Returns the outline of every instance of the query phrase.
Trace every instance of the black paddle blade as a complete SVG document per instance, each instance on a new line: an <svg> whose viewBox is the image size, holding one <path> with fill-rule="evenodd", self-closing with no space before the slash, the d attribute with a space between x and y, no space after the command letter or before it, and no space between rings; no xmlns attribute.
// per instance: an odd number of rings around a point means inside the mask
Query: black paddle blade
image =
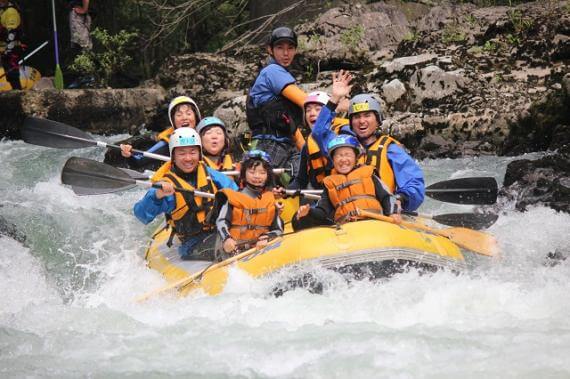
<svg viewBox="0 0 570 379"><path fill-rule="evenodd" d="M472 229L477 230L485 229L493 225L498 218L498 215L490 213L484 213L480 214L476 213L456 213L452 214L445 214L433 216L433 220L439 223L446 225L459 227L463 227Z"/></svg>
<svg viewBox="0 0 570 379"><path fill-rule="evenodd" d="M62 123L46 119L31 117L27 117L24 121L21 130L22 139L27 143L46 147L70 149L87 147L96 145L96 141L88 134L78 129Z"/></svg>
<svg viewBox="0 0 570 379"><path fill-rule="evenodd" d="M136 185L136 181L126 173L116 168L103 163L88 159L76 157L71 157L66 163L62 171L61 179L63 184L71 185L75 193L79 195L90 195L111 193L129 189Z"/></svg>
<svg viewBox="0 0 570 379"><path fill-rule="evenodd" d="M120 168L120 170L128 174L129 176L130 177L135 180L149 180L150 178L147 174L134 170L126 168Z"/></svg>
<svg viewBox="0 0 570 379"><path fill-rule="evenodd" d="M445 181L432 184L426 188L426 194L431 197L437 200L447 202L461 204L484 205L494 204L497 199L498 188L496 180L492 177L475 177L471 178L464 178Z"/></svg>

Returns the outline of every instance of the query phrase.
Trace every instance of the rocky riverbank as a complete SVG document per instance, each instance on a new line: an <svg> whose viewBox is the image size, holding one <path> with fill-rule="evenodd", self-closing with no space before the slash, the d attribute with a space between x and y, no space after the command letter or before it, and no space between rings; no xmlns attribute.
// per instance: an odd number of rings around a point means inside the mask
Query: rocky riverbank
<svg viewBox="0 0 570 379"><path fill-rule="evenodd" d="M375 92L381 97L386 120L382 127L404 142L417 159L452 157L487 154L514 155L526 152L561 149L567 144L570 126L570 7L569 2L548 0L512 6L478 7L472 4L428 6L424 3L383 2L345 6L329 9L314 20L296 26L300 41L298 57L292 71L306 90L327 89L330 85L330 72L341 68L350 69L356 76L353 92ZM204 115L213 113L226 121L232 137L237 140L247 129L244 109L246 92L266 57L261 46L243 46L236 50L220 54L199 53L171 57L165 63L149 89L115 90L58 91L0 94L0 113L10 115L2 127L2 136L14 136L24 114L34 114L69 123L97 133L137 132L143 125L148 129L160 129L164 124L164 102L174 95L187 94L197 99ZM514 164L504 183L509 186L541 176L532 174L540 165ZM547 202L557 209L568 210L555 198ZM566 183L565 173L550 182ZM523 167L531 171L522 175Z"/></svg>

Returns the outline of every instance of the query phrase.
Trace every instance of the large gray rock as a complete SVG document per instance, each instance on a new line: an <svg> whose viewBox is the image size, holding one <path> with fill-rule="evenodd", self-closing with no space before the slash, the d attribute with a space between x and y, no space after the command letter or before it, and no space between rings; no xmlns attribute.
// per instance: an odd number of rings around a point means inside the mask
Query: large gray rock
<svg viewBox="0 0 570 379"><path fill-rule="evenodd" d="M387 74L397 73L407 68L413 68L435 62L438 56L435 54L427 53L429 54L422 54L414 56L409 56L397 58L387 61L380 66Z"/></svg>
<svg viewBox="0 0 570 379"><path fill-rule="evenodd" d="M212 53L194 53L172 57L166 61L159 71L158 78L159 84L169 90L169 96L185 94L195 99L199 106L203 116L210 115L222 103L228 100L244 94L249 88L257 73L257 64L252 62L247 63L231 57Z"/></svg>
<svg viewBox="0 0 570 379"><path fill-rule="evenodd" d="M406 87L399 79L395 79L387 83L382 86L382 90L385 100L389 104L394 104L406 94Z"/></svg>
<svg viewBox="0 0 570 379"><path fill-rule="evenodd" d="M215 110L214 115L224 121L226 125L229 137L235 140L239 139L245 133L250 131L246 119L245 108L247 96L244 95L230 100L228 100L223 103Z"/></svg>
<svg viewBox="0 0 570 379"><path fill-rule="evenodd" d="M414 102L417 104L423 104L427 101L437 101L452 95L464 88L471 81L463 75L463 71L459 70L455 71L447 72L436 66L432 65L419 70L411 77L410 84L410 88L414 95Z"/></svg>
<svg viewBox="0 0 570 379"><path fill-rule="evenodd" d="M410 31L410 25L403 11L396 6L381 3L366 5L359 4L331 9L323 14L314 21L300 25L295 29L299 33L300 51L305 58L313 62L318 62L321 67L336 67L340 61L353 67L363 67L375 63L379 57L392 56L399 43Z"/></svg>
<svg viewBox="0 0 570 379"><path fill-rule="evenodd" d="M13 91L0 93L0 112L2 119L0 126L0 137L8 137L15 138L19 137L19 129L26 116L36 116L62 122L96 134L113 134L137 131L142 125L152 128L161 109L166 102L164 90L160 88L138 88L134 89L104 89ZM157 128L163 128L165 123L161 123Z"/></svg>

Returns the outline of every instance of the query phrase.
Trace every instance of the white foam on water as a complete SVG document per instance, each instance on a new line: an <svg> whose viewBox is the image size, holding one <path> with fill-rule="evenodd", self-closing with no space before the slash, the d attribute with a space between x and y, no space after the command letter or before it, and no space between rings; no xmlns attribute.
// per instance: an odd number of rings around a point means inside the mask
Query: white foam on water
<svg viewBox="0 0 570 379"><path fill-rule="evenodd" d="M506 210L488 231L497 236L502 252L500 259L467 255L472 270L459 275L443 272L423 276L413 271L379 282L346 282L337 274L315 268L315 273L328 283L321 295L298 288L275 298L271 290L283 279L281 275L257 280L232 267L226 291L214 298L198 292L182 299L172 293L137 304L136 297L167 284L157 273L146 268L142 256L154 226L143 227L132 215L132 206L144 193L144 189L102 196L78 197L59 182L59 170L69 156L76 155L102 159L102 152L44 150L15 142L2 142L1 156L7 167L0 179L16 183L11 192L3 191L0 200L2 214L28 237L25 246L5 236L0 239L0 373L5 376L102 377L144 376L310 378L383 377L567 377L570 372L570 283L570 259L552 267L544 265L546 253L556 250L569 251L570 216L537 206L524 213ZM438 171L434 181L456 177L500 172L507 160L492 159L426 161L427 172ZM468 209L472 207L431 203L427 211ZM21 158L30 161L20 167Z"/></svg>

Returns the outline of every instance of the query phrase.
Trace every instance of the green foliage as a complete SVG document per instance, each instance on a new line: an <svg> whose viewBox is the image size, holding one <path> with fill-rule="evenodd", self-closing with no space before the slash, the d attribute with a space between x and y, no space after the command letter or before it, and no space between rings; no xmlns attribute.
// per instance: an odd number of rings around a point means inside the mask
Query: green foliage
<svg viewBox="0 0 570 379"><path fill-rule="evenodd" d="M489 40L488 42L487 40L483 46L483 51L490 53L494 53L498 51L499 50L499 46L496 42L492 41Z"/></svg>
<svg viewBox="0 0 570 379"><path fill-rule="evenodd" d="M404 35L403 40L409 42L413 42L418 41L420 36L418 32L414 30L409 32Z"/></svg>
<svg viewBox="0 0 570 379"><path fill-rule="evenodd" d="M473 27L473 26L477 25L478 21L476 17L472 14L469 14L464 17L467 24Z"/></svg>
<svg viewBox="0 0 570 379"><path fill-rule="evenodd" d="M93 50L84 51L76 57L70 68L75 71L84 75L92 75L100 85L104 87L109 85L112 77L123 70L126 66L132 62L132 58L128 52L134 48L134 42L138 35L138 32L130 32L123 30L116 34L111 34L105 29L97 28L91 32L94 42L94 46Z"/></svg>
<svg viewBox="0 0 570 379"><path fill-rule="evenodd" d="M340 38L341 43L347 47L351 49L356 49L361 41L364 35L364 27L361 25L357 25L353 27L342 32Z"/></svg>
<svg viewBox="0 0 570 379"><path fill-rule="evenodd" d="M466 40L466 36L460 29L459 25L456 22L451 24L447 24L444 28L442 34L442 42L445 44L451 44L457 42L462 42Z"/></svg>
<svg viewBox="0 0 570 379"><path fill-rule="evenodd" d="M513 46L517 46L519 45L521 41L518 35L514 34L509 34L506 36L506 40L509 45Z"/></svg>
<svg viewBox="0 0 570 379"><path fill-rule="evenodd" d="M312 33L309 38L309 42L313 45L318 45L320 41L320 35L316 33Z"/></svg>
<svg viewBox="0 0 570 379"><path fill-rule="evenodd" d="M515 33L520 34L525 32L529 30L533 25L533 21L531 18L525 17L521 11L517 9L507 12L509 19L513 26Z"/></svg>
<svg viewBox="0 0 570 379"><path fill-rule="evenodd" d="M305 79L309 80L314 80L315 78L315 68L313 64L314 63L309 63L306 68L304 75Z"/></svg>

